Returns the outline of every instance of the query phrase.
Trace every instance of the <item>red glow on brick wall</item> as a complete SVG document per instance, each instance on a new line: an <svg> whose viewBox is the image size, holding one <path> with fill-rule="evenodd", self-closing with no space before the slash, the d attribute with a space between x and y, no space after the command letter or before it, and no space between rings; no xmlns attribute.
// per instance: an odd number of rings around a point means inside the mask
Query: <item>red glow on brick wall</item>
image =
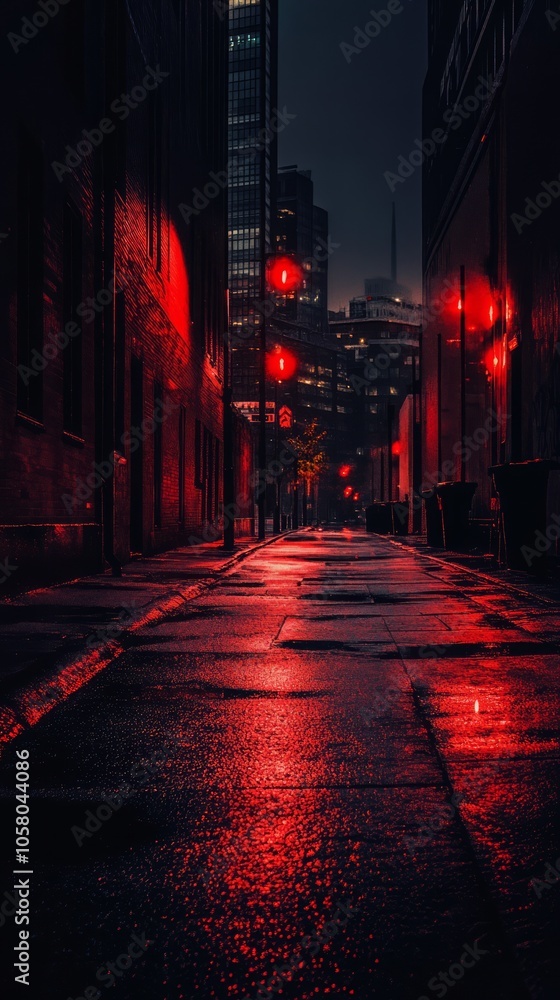
<svg viewBox="0 0 560 1000"><path fill-rule="evenodd" d="M492 293L488 279L482 276L467 274L466 283L466 290L464 307L467 333L488 331L499 316L498 304Z"/></svg>
<svg viewBox="0 0 560 1000"><path fill-rule="evenodd" d="M165 308L170 321L185 341L190 341L190 285L182 245L172 222L170 222L170 247L169 274L170 280L165 293Z"/></svg>

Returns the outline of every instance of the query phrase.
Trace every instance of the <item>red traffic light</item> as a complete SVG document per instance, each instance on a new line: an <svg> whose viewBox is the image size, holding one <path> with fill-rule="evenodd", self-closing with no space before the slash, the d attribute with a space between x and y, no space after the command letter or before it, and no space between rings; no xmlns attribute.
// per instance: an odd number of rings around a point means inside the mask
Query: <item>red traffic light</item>
<svg viewBox="0 0 560 1000"><path fill-rule="evenodd" d="M348 478L352 470L352 466L348 464L342 464L339 469L339 476L342 478Z"/></svg>
<svg viewBox="0 0 560 1000"><path fill-rule="evenodd" d="M284 381L293 377L297 369L297 359L291 352L279 346L267 355L266 362L266 369L269 377L278 381Z"/></svg>
<svg viewBox="0 0 560 1000"><path fill-rule="evenodd" d="M354 491L352 486L349 486L344 489L344 496L346 499L350 499L353 495Z"/></svg>
<svg viewBox="0 0 560 1000"><path fill-rule="evenodd" d="M284 255L277 255L269 258L266 267L266 271L267 283L272 290L281 293L287 293L295 291L301 288L304 282L304 271L302 266L295 258Z"/></svg>

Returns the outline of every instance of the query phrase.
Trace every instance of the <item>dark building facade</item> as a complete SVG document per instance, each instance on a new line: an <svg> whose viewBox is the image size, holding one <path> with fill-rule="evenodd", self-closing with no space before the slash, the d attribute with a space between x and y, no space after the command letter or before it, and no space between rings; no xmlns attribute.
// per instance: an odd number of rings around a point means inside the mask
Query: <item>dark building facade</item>
<svg viewBox="0 0 560 1000"><path fill-rule="evenodd" d="M348 438L353 442L347 458L354 468L354 480L363 499L380 500L399 500L404 492L399 489L399 455L401 446L412 449L412 442L399 440L400 412L408 397L417 393L419 388L419 349L421 324L419 309L383 298L378 300L375 308L370 308L371 317L336 319L330 321L330 335L344 355L346 389L341 403L347 415ZM374 299L367 302L368 307L374 304Z"/></svg>
<svg viewBox="0 0 560 1000"><path fill-rule="evenodd" d="M228 111L229 241L230 334L231 338L234 400L250 401L259 399L260 371L260 335L265 317L259 306L266 300L265 267L266 256L274 249L275 203L275 183L277 164L277 135L287 123L277 108L278 0L229 0L229 104Z"/></svg>
<svg viewBox="0 0 560 1000"><path fill-rule="evenodd" d="M433 136L435 151L424 162L424 302L427 318L423 342L424 475L429 480L440 479L478 482L473 511L486 517L496 504L488 467L515 461L558 458L560 451L558 410L560 379L558 289L560 282L560 256L558 248L560 139L550 120L550 103L560 84L560 34L548 3L530 0L433 2L429 3L429 67L424 89L424 138ZM555 475L550 479L549 510L560 509L560 486Z"/></svg>
<svg viewBox="0 0 560 1000"><path fill-rule="evenodd" d="M296 255L303 265L305 277L303 288L283 297L282 305L276 308L281 318L321 335L326 335L328 326L328 213L314 204L314 192L311 171L300 171L295 166L281 169L278 174L277 191L277 213L276 246L278 251Z"/></svg>
<svg viewBox="0 0 560 1000"><path fill-rule="evenodd" d="M134 553L157 551L181 542L217 516L221 494L222 382L222 335L226 325L227 254L225 196L222 192L201 211L191 212L194 191L207 183L209 171L227 160L227 26L213 7L202 0L141 2L74 0L29 38L21 36L21 4L3 4L2 27L13 36L2 64L5 110L0 192L0 227L4 232L0 306L3 327L0 396L1 449L5 465L0 498L0 544L25 575L51 577L112 565L115 570Z"/></svg>
<svg viewBox="0 0 560 1000"><path fill-rule="evenodd" d="M309 497L307 516L303 515L304 491L300 481L297 499L300 525L314 517L324 520L331 520L340 514L341 509L336 470L342 462L346 461L349 448L349 419L345 404L348 386L342 353L324 338L302 329L300 337L293 325L275 317L271 322L270 344L287 350L298 360L295 376L277 385L269 379L267 396L274 403L279 426L270 425L269 455L275 455L278 440L281 444L292 437L302 437L305 429L315 420L320 431L327 432L322 446L329 464ZM293 524L294 499L294 467L288 464L288 471L282 482L282 512L285 516L284 526ZM281 427L288 408L290 425Z"/></svg>

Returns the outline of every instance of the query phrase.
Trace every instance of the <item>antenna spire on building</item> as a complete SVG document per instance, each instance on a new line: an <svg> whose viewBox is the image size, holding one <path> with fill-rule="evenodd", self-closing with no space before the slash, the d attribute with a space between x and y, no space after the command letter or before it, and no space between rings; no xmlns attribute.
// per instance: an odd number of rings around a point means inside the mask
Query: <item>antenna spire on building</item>
<svg viewBox="0 0 560 1000"><path fill-rule="evenodd" d="M391 247L391 279L394 284L397 280L397 246L396 223L396 213L395 204L393 201L392 206L392 224Z"/></svg>

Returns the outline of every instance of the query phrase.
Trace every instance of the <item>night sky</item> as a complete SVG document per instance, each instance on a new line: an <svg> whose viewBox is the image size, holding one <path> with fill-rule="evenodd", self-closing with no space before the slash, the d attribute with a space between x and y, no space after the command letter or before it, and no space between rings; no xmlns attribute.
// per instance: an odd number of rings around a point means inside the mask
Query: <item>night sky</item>
<svg viewBox="0 0 560 1000"><path fill-rule="evenodd" d="M394 196L397 208L399 281L410 286L420 301L421 279L421 168L391 193L383 173L397 170L399 153L407 157L421 137L421 92L427 61L426 0L402 0L403 10L358 54L348 53L349 64L339 46L342 42L353 45L356 26L364 27L371 19L370 11L386 10L386 0L280 0L280 61L279 104L298 116L280 136L279 164L313 170L316 203L329 211L331 239L342 246L330 257L330 307L336 309L354 295L363 294L363 278L390 274L391 203Z"/></svg>

